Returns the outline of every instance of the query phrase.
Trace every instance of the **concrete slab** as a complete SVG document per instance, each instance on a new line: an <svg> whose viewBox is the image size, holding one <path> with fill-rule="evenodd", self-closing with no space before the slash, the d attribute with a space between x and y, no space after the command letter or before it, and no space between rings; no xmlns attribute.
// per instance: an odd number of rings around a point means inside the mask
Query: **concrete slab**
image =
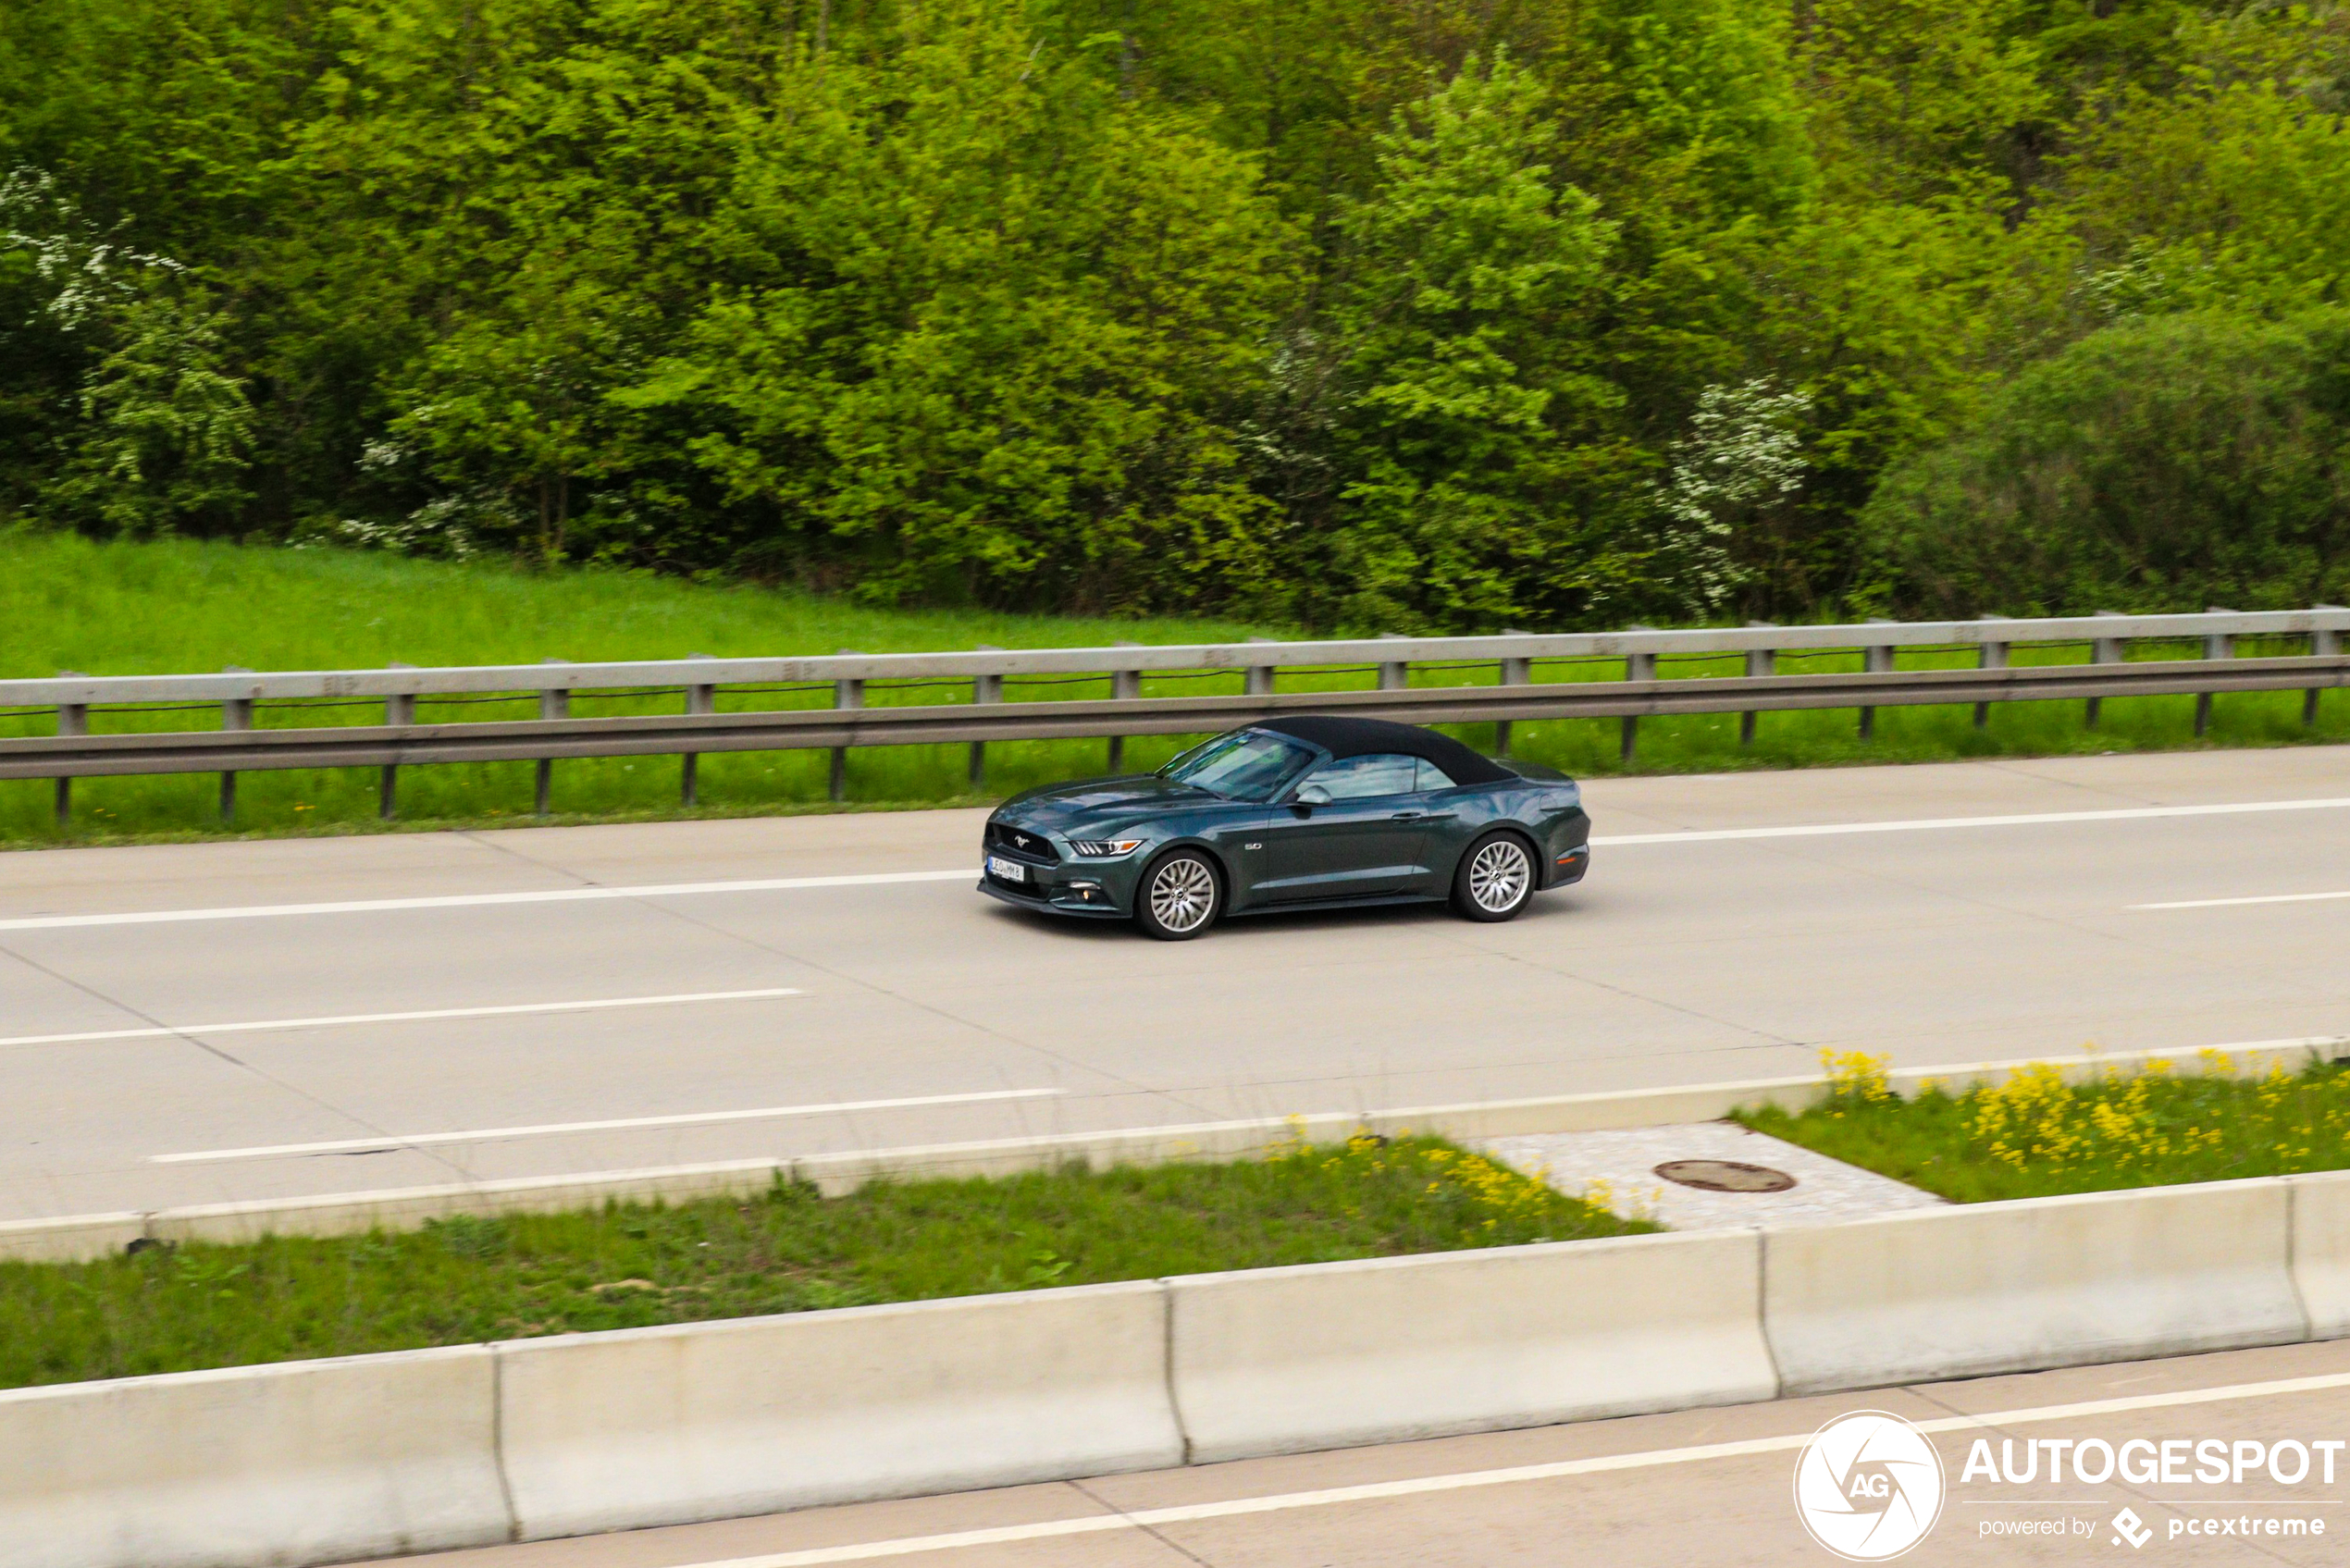
<svg viewBox="0 0 2350 1568"><path fill-rule="evenodd" d="M1833 1223L1915 1208L1943 1206L1945 1199L1727 1121L1634 1129L1501 1138L1482 1145L1497 1157L1529 1175L1538 1172L1561 1191L1589 1195L1620 1216L1653 1219L1676 1230ZM1678 1185L1654 1174L1657 1165L1688 1159L1729 1161L1780 1170L1797 1179L1794 1188L1775 1192L1721 1192Z"/></svg>

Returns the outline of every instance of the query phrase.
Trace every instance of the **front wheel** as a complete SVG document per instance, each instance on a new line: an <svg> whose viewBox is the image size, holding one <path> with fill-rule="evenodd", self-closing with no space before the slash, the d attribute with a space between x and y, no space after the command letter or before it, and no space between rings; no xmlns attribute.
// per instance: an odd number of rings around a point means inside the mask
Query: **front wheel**
<svg viewBox="0 0 2350 1568"><path fill-rule="evenodd" d="M1199 850L1179 849L1166 855L1147 868L1137 888L1134 919L1144 933L1163 941L1189 940L1204 932L1216 920L1223 901L1222 879L1216 866Z"/></svg>
<svg viewBox="0 0 2350 1568"><path fill-rule="evenodd" d="M1535 885L1534 860L1524 840L1508 832L1498 832L1476 841L1463 856L1453 880L1452 901L1456 912L1469 920L1484 922L1506 921L1520 913L1530 899Z"/></svg>

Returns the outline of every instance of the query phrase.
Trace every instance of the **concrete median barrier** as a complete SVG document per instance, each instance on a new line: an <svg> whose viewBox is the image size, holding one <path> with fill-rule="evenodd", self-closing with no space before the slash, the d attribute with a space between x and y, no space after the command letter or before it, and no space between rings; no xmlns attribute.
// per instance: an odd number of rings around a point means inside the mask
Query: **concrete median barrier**
<svg viewBox="0 0 2350 1568"><path fill-rule="evenodd" d="M1771 1398L1777 1384L1759 1323L1759 1245L1753 1232L1639 1237L1171 1278L1170 1377L1194 1463Z"/></svg>
<svg viewBox="0 0 2350 1568"><path fill-rule="evenodd" d="M2288 1187L2273 1179L2136 1190L1924 1210L1826 1227L1775 1228L1763 1233L1763 1319L1787 1393L1793 1394L2294 1341L2309 1333L2290 1272Z"/></svg>
<svg viewBox="0 0 2350 1568"><path fill-rule="evenodd" d="M492 1354L477 1346L22 1389L0 1393L0 1568L254 1568L257 1564L305 1564L499 1543L512 1528L496 1460Z"/></svg>
<svg viewBox="0 0 2350 1568"><path fill-rule="evenodd" d="M2307 1175L2285 1179L2292 1210L2292 1269L2294 1281L2308 1319L2312 1339L2350 1338L2350 1171Z"/></svg>
<svg viewBox="0 0 2350 1568"><path fill-rule="evenodd" d="M141 1213L128 1212L0 1223L0 1261L42 1262L82 1262L122 1253L130 1244L146 1234L146 1216Z"/></svg>
<svg viewBox="0 0 2350 1568"><path fill-rule="evenodd" d="M1167 1392L1165 1291L1157 1282L1139 1282L520 1341L499 1345L502 1453L525 1539L720 1518L821 1504L1012 1485L1181 1463L1183 1448Z"/></svg>

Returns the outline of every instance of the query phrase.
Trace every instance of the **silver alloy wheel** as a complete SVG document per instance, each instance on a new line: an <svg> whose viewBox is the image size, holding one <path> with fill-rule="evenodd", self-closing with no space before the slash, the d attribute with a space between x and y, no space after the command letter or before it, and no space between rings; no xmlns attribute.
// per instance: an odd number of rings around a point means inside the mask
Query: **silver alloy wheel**
<svg viewBox="0 0 2350 1568"><path fill-rule="evenodd" d="M1531 878L1530 863L1523 846L1514 838L1500 837L1479 848L1471 864L1468 881L1469 895L1481 909L1497 914L1512 908L1527 895Z"/></svg>
<svg viewBox="0 0 2350 1568"><path fill-rule="evenodd" d="M1181 935L1196 930L1206 922L1215 907L1216 885L1212 870L1199 859L1190 855L1177 855L1159 867L1151 878L1148 893L1151 913L1163 929Z"/></svg>

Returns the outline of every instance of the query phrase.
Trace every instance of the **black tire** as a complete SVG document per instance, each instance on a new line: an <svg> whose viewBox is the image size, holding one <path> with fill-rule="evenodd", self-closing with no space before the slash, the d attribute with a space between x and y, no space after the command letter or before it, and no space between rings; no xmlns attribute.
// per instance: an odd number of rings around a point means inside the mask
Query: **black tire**
<svg viewBox="0 0 2350 1568"><path fill-rule="evenodd" d="M1179 847L1163 855L1147 866L1136 884L1134 920L1148 936L1164 941L1188 941L1205 932L1221 914L1224 902L1224 880L1219 867L1205 851Z"/></svg>
<svg viewBox="0 0 2350 1568"><path fill-rule="evenodd" d="M1478 838L1462 856L1453 880L1452 905L1461 917L1482 923L1511 920L1525 909L1536 889L1538 860L1530 845L1522 835L1501 829Z"/></svg>

